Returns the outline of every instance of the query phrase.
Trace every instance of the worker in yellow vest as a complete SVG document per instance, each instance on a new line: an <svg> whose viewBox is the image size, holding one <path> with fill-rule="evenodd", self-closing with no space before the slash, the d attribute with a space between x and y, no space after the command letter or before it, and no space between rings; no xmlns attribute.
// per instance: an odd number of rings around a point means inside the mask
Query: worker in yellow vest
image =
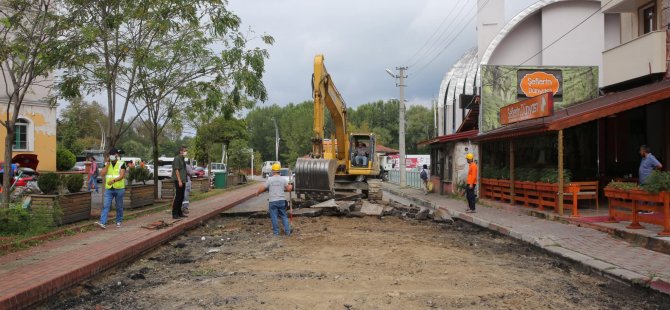
<svg viewBox="0 0 670 310"><path fill-rule="evenodd" d="M109 156L104 168L101 171L105 186L103 208L101 214L100 221L95 223L102 229L106 229L107 216L113 199L115 200L116 210L116 227L120 229L123 217L123 202L125 191L125 177L126 165L120 158L120 151L113 147L109 152Z"/></svg>

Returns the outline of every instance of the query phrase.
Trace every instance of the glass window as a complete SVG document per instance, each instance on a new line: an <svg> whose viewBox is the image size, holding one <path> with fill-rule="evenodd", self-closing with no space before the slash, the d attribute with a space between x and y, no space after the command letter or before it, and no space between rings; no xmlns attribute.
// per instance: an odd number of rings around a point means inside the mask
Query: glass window
<svg viewBox="0 0 670 310"><path fill-rule="evenodd" d="M29 124L27 120L23 119L18 119L15 125L15 136L13 150L28 150L28 130Z"/></svg>
<svg viewBox="0 0 670 310"><path fill-rule="evenodd" d="M656 30L656 3L652 3L640 8L640 18L642 35L643 34L649 33Z"/></svg>

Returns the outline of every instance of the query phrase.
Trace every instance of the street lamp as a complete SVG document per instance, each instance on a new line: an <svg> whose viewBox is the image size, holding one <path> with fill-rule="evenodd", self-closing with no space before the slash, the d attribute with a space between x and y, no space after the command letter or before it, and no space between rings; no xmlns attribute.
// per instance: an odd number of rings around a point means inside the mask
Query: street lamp
<svg viewBox="0 0 670 310"><path fill-rule="evenodd" d="M279 142L280 141L278 127L276 120L273 116L272 119L274 123L275 131L275 161L278 162L279 162L278 158Z"/></svg>

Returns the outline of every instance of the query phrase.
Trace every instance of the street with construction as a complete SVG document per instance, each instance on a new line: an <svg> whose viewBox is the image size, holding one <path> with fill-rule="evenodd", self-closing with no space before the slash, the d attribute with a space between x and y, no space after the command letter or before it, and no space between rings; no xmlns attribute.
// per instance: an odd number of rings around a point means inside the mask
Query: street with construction
<svg viewBox="0 0 670 310"><path fill-rule="evenodd" d="M0 310L229 309L612 309L670 310L670 0L415 0L411 1L205 0L0 0L0 133L0 240Z"/></svg>

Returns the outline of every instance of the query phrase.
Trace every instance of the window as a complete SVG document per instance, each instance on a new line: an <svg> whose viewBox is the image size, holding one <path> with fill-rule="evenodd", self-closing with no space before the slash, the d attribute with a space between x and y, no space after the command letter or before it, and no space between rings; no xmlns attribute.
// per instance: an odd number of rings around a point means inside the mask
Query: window
<svg viewBox="0 0 670 310"><path fill-rule="evenodd" d="M18 119L15 125L15 136L13 150L28 150L28 136L29 122L24 119Z"/></svg>
<svg viewBox="0 0 670 310"><path fill-rule="evenodd" d="M656 30L657 18L656 7L656 3L650 3L640 8L639 11L640 28L641 32L640 35L649 33Z"/></svg>

